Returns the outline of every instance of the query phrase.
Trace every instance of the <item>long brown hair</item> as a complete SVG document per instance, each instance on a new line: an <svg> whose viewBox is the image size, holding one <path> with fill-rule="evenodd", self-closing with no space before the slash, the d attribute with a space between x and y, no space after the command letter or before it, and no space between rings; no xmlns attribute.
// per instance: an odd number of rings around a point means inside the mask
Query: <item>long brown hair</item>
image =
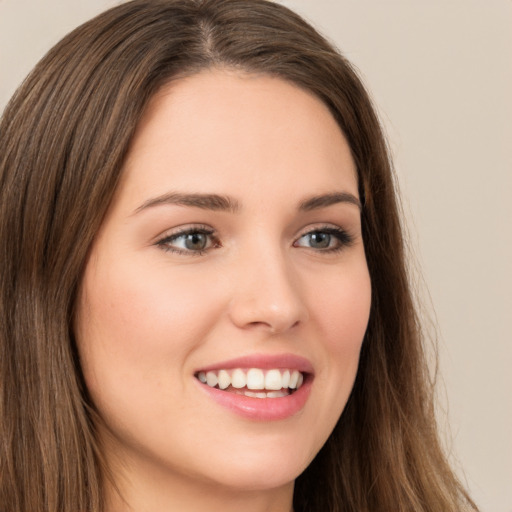
<svg viewBox="0 0 512 512"><path fill-rule="evenodd" d="M349 143L358 169L364 243L372 284L372 308L353 393L333 433L310 466L296 481L294 501L295 511L411 512L477 510L454 476L440 448L434 418L431 380L426 369L421 331L412 300L404 255L404 244L390 162L381 129L365 89L350 65L327 41L297 15L277 4L263 0L136 0L111 9L72 32L44 57L10 101L0 125L0 507L1 511L103 511L103 483L108 472L96 442L94 410L84 385L73 339L72 324L76 295L89 249L119 181L121 167L135 129L151 96L167 82L215 66L273 75L292 82L315 94L329 107Z"/></svg>

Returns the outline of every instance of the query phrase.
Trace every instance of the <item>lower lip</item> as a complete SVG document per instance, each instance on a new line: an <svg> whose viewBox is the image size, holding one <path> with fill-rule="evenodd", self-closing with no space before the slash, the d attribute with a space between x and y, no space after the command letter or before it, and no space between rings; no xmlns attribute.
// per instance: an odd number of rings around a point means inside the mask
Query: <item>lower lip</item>
<svg viewBox="0 0 512 512"><path fill-rule="evenodd" d="M305 380L301 387L291 394L284 397L272 398L255 398L224 391L207 385L197 381L203 390L217 403L239 415L252 420L261 421L274 421L283 420L291 417L303 409L311 391L312 380L310 375Z"/></svg>

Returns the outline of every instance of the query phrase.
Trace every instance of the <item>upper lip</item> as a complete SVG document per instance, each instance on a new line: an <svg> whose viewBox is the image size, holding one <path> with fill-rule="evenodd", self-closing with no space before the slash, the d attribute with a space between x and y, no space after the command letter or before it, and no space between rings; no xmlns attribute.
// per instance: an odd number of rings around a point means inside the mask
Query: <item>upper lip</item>
<svg viewBox="0 0 512 512"><path fill-rule="evenodd" d="M224 369L249 368L272 369L295 369L303 373L313 373L313 367L310 361L303 357L293 354L285 353L283 354L257 354L247 355L232 359L214 363L197 369L195 373L200 372L214 371Z"/></svg>

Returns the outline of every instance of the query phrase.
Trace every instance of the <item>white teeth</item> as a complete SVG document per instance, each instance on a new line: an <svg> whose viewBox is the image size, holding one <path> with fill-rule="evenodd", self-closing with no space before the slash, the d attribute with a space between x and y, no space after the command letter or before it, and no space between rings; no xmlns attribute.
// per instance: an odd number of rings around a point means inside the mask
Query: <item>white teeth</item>
<svg viewBox="0 0 512 512"><path fill-rule="evenodd" d="M218 380L219 388L223 390L227 388L231 383L231 379L229 375L226 370L220 370L218 376Z"/></svg>
<svg viewBox="0 0 512 512"><path fill-rule="evenodd" d="M211 387L215 387L217 385L218 381L217 375L213 372L211 371L206 373L206 381L207 385Z"/></svg>
<svg viewBox="0 0 512 512"><path fill-rule="evenodd" d="M282 378L282 386L283 388L287 388L289 387L290 377L290 372L289 370L285 370L283 373Z"/></svg>
<svg viewBox="0 0 512 512"><path fill-rule="evenodd" d="M267 393L263 392L255 392L247 391L243 394L246 396L252 397L255 398L267 398Z"/></svg>
<svg viewBox="0 0 512 512"><path fill-rule="evenodd" d="M240 369L235 369L232 374L231 379L231 383L233 387L239 389L245 387L246 387L247 381L245 373Z"/></svg>
<svg viewBox="0 0 512 512"><path fill-rule="evenodd" d="M289 393L284 391L279 390L281 391L271 391L266 393L267 397L270 398L277 398L287 396L288 396Z"/></svg>
<svg viewBox="0 0 512 512"><path fill-rule="evenodd" d="M247 372L247 388L251 390L264 389L265 385L265 378L262 370L253 368Z"/></svg>
<svg viewBox="0 0 512 512"><path fill-rule="evenodd" d="M299 372L296 370L294 370L291 374L290 378L289 387L289 388L294 389L297 387L298 380L299 376Z"/></svg>
<svg viewBox="0 0 512 512"><path fill-rule="evenodd" d="M266 373L265 378L264 385L265 389L270 390L279 390L283 388L282 382L282 378L280 370L274 369L275 370L270 370Z"/></svg>
<svg viewBox="0 0 512 512"><path fill-rule="evenodd" d="M220 369L216 371L200 372L196 375L199 381L211 387L217 387L222 390L225 390L231 386L239 394L259 398L275 398L289 395L288 389L297 389L301 387L304 381L304 375L297 370L284 369L286 370L274 369L265 370L257 368L245 369L238 368L233 370Z"/></svg>
<svg viewBox="0 0 512 512"><path fill-rule="evenodd" d="M242 391L237 391L237 394L239 394L250 397L257 398L275 398L284 397L289 395L289 393L284 391L276 391L262 392L246 391L240 392Z"/></svg>

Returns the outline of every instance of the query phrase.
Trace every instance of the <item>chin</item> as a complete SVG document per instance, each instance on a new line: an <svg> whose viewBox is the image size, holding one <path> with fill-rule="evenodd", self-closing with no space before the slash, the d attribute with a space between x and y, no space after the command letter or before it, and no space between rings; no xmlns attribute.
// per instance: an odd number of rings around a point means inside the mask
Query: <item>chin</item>
<svg viewBox="0 0 512 512"><path fill-rule="evenodd" d="M293 484L295 480L306 468L308 464L294 464L294 461L279 462L275 462L257 466L246 464L238 464L223 471L216 472L214 483L223 487L242 492L251 491L261 491L281 488Z"/></svg>
<svg viewBox="0 0 512 512"><path fill-rule="evenodd" d="M304 449L308 443L304 440L299 440L293 436L284 436L280 435L271 441L263 436L245 443L233 444L227 453L220 454L216 460L213 453L209 457L211 467L215 468L212 478L219 484L233 489L258 491L286 486L292 484L295 480L308 466L320 448L322 443L317 443L308 450Z"/></svg>

